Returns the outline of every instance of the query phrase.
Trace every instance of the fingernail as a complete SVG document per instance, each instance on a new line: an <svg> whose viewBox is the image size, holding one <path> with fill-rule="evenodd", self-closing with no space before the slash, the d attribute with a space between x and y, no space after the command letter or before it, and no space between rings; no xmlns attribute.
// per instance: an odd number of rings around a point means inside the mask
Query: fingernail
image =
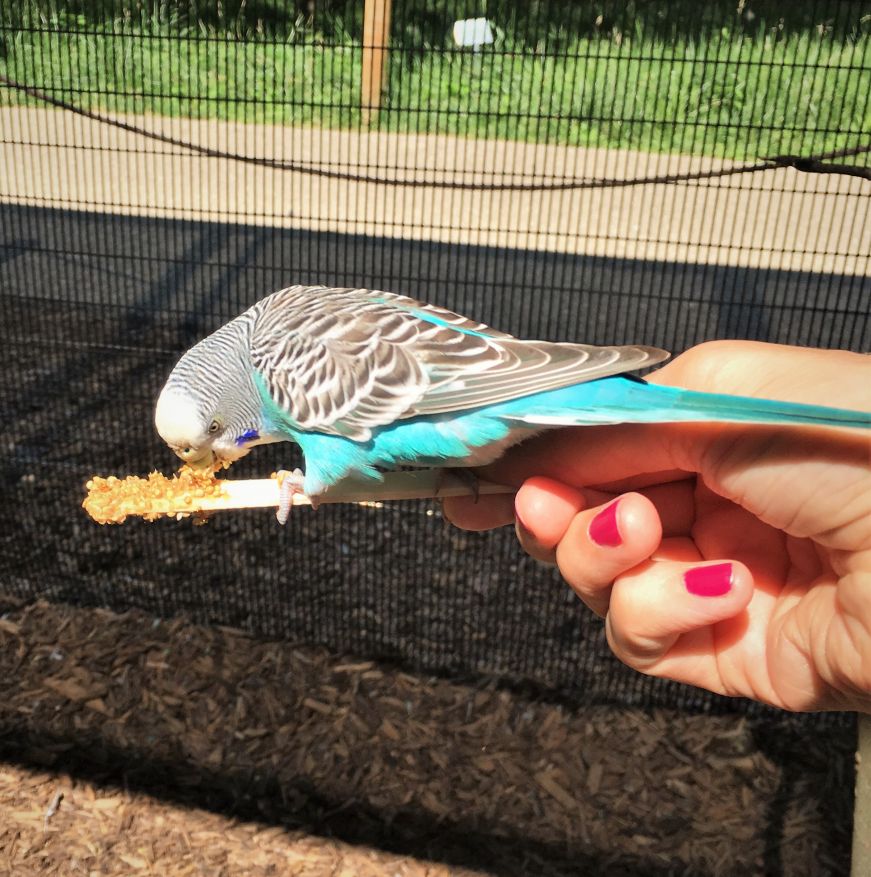
<svg viewBox="0 0 871 877"><path fill-rule="evenodd" d="M733 575L732 564L727 562L701 567L693 568L685 572L683 577L686 589L690 594L707 597L726 595L731 589L733 583L732 579Z"/></svg>
<svg viewBox="0 0 871 877"><path fill-rule="evenodd" d="M606 547L615 547L621 545L623 541L620 534L617 521L617 512L619 500L613 502L591 520L588 530L589 536L596 544Z"/></svg>

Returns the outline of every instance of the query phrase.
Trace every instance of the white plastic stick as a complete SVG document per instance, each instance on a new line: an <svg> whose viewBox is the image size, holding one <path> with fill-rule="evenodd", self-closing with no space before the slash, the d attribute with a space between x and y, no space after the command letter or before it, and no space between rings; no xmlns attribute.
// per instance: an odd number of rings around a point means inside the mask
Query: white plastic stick
<svg viewBox="0 0 871 877"><path fill-rule="evenodd" d="M317 504L338 503L362 503L475 495L475 486L471 479L467 482L452 473L441 470L423 470L414 472L399 472L385 473L383 482L344 480L316 499ZM238 508L277 507L279 503L279 485L276 478L238 481L222 480L222 495L217 497L204 497L199 503L200 510L212 510ZM513 493L517 488L478 480L476 493L483 495ZM303 493L295 493L291 501L295 506L312 505L311 499Z"/></svg>

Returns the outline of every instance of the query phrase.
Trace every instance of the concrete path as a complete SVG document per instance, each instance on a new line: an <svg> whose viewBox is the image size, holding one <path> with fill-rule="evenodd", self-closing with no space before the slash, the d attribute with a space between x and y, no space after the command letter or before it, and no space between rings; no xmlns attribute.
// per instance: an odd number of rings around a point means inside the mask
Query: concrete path
<svg viewBox="0 0 871 877"><path fill-rule="evenodd" d="M871 248L871 185L856 178L806 174L787 169L692 183L553 193L483 192L410 188L338 181L200 156L58 110L0 107L0 202L131 215L217 221L286 228L648 260L861 275L868 274ZM267 126L142 116L123 118L137 125L222 150L384 176L522 182L566 178L621 178L699 170L723 165L717 159L421 135L408 135Z"/></svg>

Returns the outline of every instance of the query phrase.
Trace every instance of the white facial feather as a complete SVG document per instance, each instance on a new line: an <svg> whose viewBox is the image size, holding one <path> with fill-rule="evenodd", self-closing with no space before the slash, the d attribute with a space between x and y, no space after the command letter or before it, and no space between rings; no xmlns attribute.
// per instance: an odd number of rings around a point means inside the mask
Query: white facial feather
<svg viewBox="0 0 871 877"><path fill-rule="evenodd" d="M201 417L197 412L196 402L181 390L165 387L158 398L155 413L155 425L159 434L167 444L173 447L183 447L196 444L203 439L204 425Z"/></svg>

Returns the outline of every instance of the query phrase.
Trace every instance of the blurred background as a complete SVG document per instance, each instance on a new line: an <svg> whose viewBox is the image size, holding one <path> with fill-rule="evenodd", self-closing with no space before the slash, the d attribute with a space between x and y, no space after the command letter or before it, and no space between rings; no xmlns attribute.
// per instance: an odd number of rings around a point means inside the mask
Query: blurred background
<svg viewBox="0 0 871 877"><path fill-rule="evenodd" d="M216 516L204 528L171 521L100 529L79 508L88 477L175 467L152 427L153 401L173 363L192 343L269 292L294 283L369 286L429 300L518 335L592 343L646 343L678 352L703 340L735 337L870 350L871 13L862 2L508 2L283 0L217 3L23 0L0 7L0 282L5 440L0 487L0 633L6 680L0 742L10 770L47 769L49 779L10 779L10 790L55 782L59 772L86 781L199 807L325 837L488 873L601 873L842 873L848 861L855 722L851 716L792 717L633 674L610 656L600 626L549 571L522 555L511 532L467 534L448 529L431 503L300 511L283 530L266 511ZM259 476L300 462L290 445L265 447L234 467L234 476ZM472 763L483 729L504 761ZM305 681L313 665L326 689L314 698ZM387 869L374 851L352 872ZM80 826L68 804L62 844ZM385 793L384 776L399 777L403 793ZM464 765L448 783L446 764Z"/></svg>

